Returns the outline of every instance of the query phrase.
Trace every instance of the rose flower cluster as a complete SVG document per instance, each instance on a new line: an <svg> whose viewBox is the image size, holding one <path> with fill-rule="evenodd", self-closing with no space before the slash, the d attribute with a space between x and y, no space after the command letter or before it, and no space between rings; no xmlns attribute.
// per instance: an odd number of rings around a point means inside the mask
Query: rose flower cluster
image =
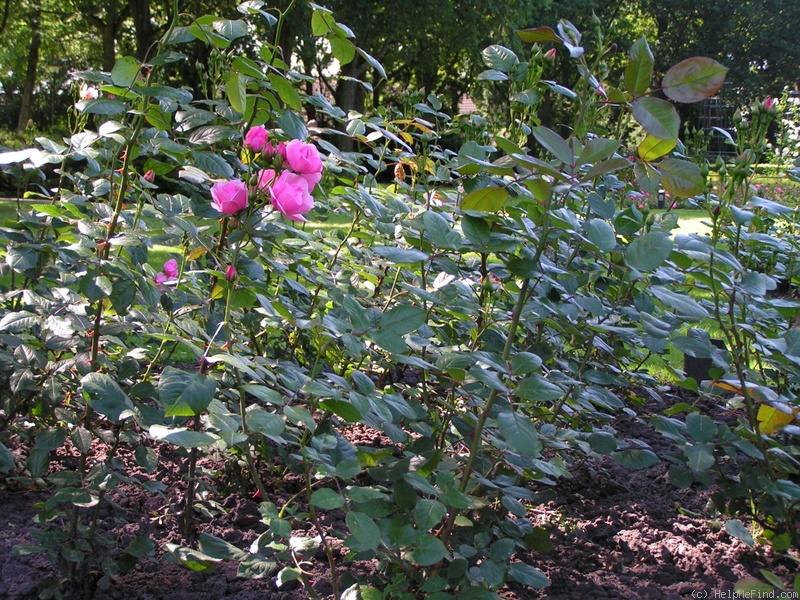
<svg viewBox="0 0 800 600"><path fill-rule="evenodd" d="M244 142L246 148L254 154L254 162L266 166L257 172L255 179L257 190L268 197L274 209L294 221L306 221L304 214L313 208L314 202L311 192L322 177L323 164L317 148L313 144L297 140L275 144L269 141L269 136L265 127L257 126L248 130ZM234 215L248 206L248 188L246 182L239 180L216 183L211 189L212 204L216 210L225 215Z"/></svg>

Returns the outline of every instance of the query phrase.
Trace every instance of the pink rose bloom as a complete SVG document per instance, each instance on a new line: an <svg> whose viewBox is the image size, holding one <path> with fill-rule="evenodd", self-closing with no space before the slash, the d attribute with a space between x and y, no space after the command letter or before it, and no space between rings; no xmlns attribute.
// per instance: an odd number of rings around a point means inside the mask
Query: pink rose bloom
<svg viewBox="0 0 800 600"><path fill-rule="evenodd" d="M308 182L310 191L315 184L319 182L322 176L323 164L317 148L312 144L303 142L299 140L292 140L285 146L285 159L290 169L302 176Z"/></svg>
<svg viewBox="0 0 800 600"><path fill-rule="evenodd" d="M315 203L309 192L308 182L300 175L284 170L269 187L270 196L273 207L292 221L307 221L303 214L312 209Z"/></svg>
<svg viewBox="0 0 800 600"><path fill-rule="evenodd" d="M173 259L169 259L164 265L161 273L158 273L155 278L156 284L161 284L169 281L173 281L177 279L179 272L179 268L177 260Z"/></svg>
<svg viewBox="0 0 800 600"><path fill-rule="evenodd" d="M257 185L258 189L264 192L269 192L269 186L272 184L276 177L276 172L272 169L266 169L258 171L258 181Z"/></svg>
<svg viewBox="0 0 800 600"><path fill-rule="evenodd" d="M231 180L231 181L216 183L211 188L212 204L217 211L226 215L232 215L246 208L248 201L248 193L246 184L240 180Z"/></svg>
<svg viewBox="0 0 800 600"><path fill-rule="evenodd" d="M254 153L263 152L268 143L268 132L264 126L256 126L249 129L245 136L244 145Z"/></svg>

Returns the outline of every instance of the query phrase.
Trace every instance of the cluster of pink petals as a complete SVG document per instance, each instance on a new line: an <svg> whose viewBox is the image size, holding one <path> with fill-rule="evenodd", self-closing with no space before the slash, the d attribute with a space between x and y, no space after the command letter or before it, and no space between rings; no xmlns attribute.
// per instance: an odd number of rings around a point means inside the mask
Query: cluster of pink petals
<svg viewBox="0 0 800 600"><path fill-rule="evenodd" d="M179 273L179 266L177 260L173 259L170 259L163 265L162 272L157 274L154 281L161 287L161 284L171 281L176 281Z"/></svg>
<svg viewBox="0 0 800 600"><path fill-rule="evenodd" d="M233 215L246 208L248 201L248 192L246 184L240 180L232 180L214 184L211 188L212 204L217 211L226 215Z"/></svg>

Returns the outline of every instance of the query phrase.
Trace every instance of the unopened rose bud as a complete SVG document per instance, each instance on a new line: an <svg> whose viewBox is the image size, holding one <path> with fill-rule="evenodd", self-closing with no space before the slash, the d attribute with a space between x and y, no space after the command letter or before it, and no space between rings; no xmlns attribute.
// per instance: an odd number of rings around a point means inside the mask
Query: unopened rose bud
<svg viewBox="0 0 800 600"><path fill-rule="evenodd" d="M152 183L155 179L155 174L153 170L151 169L146 172L143 176L144 180L148 182L148 183Z"/></svg>
<svg viewBox="0 0 800 600"><path fill-rule="evenodd" d="M552 48L544 54L544 58L549 61L554 61L556 57L557 53L557 52L556 48Z"/></svg>
<svg viewBox="0 0 800 600"><path fill-rule="evenodd" d="M233 265L229 265L226 269L225 276L227 280L231 282L236 280L238 276L238 273L236 269Z"/></svg>

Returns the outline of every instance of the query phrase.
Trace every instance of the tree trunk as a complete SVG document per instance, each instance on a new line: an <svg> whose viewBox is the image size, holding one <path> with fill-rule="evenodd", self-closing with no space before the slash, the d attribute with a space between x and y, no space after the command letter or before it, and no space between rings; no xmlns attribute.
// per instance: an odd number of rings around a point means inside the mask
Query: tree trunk
<svg viewBox="0 0 800 600"><path fill-rule="evenodd" d="M357 54L353 61L343 67L336 87L335 98L337 106L346 113L352 110L363 114L365 106L366 92L363 86L356 80L361 78L366 71L367 63ZM339 148L346 152L355 151L355 141L348 137L342 135L338 141Z"/></svg>
<svg viewBox="0 0 800 600"><path fill-rule="evenodd" d="M154 44L155 40L154 30L151 17L150 0L129 0L129 5L130 13L133 19L137 46L137 57L140 61L145 62L152 57L150 54Z"/></svg>
<svg viewBox="0 0 800 600"><path fill-rule="evenodd" d="M17 129L21 131L25 130L32 118L33 114L33 95L37 80L37 72L41 42L40 22L41 12L37 9L31 16L30 24L31 28L31 37L27 65L26 76L22 93L21 103Z"/></svg>

